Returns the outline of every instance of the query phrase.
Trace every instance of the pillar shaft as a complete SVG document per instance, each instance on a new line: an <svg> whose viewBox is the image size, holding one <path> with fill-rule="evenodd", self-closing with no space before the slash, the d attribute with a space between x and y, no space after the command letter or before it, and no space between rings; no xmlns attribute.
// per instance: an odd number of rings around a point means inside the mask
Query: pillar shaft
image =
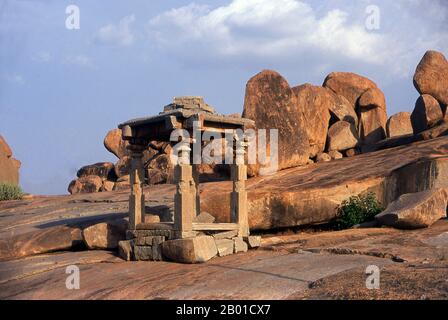
<svg viewBox="0 0 448 320"><path fill-rule="evenodd" d="M131 169L130 174L131 194L129 198L129 229L135 230L137 225L144 222L145 212L145 201L143 192L144 174L143 166L142 161L142 153L138 151L131 151Z"/></svg>
<svg viewBox="0 0 448 320"><path fill-rule="evenodd" d="M201 166L197 164L193 164L192 168L193 172L193 178L195 186L195 195L194 212L196 216L200 214L200 204L199 185L199 166Z"/></svg>
<svg viewBox="0 0 448 320"><path fill-rule="evenodd" d="M177 232L177 238L185 238L193 235L192 225L196 212L196 186L193 175L193 169L189 159L189 153L191 150L188 145L183 145L180 150L178 163L175 167L175 179L177 186L174 201L175 208L174 209L174 227Z"/></svg>
<svg viewBox="0 0 448 320"><path fill-rule="evenodd" d="M231 194L231 209L232 221L238 223L239 227L238 234L240 236L248 236L249 234L248 216L247 205L247 193L245 187L245 182L247 179L247 168L244 161L245 147L246 145L244 140L234 140L234 162L231 167L231 176L233 183L233 190Z"/></svg>

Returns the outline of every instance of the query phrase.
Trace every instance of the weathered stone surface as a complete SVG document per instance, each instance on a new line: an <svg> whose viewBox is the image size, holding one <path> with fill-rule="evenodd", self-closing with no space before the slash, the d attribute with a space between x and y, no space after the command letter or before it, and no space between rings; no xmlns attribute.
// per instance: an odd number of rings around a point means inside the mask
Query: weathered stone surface
<svg viewBox="0 0 448 320"><path fill-rule="evenodd" d="M130 177L128 174L117 179L117 181L114 185L113 191L114 190L126 190L130 188Z"/></svg>
<svg viewBox="0 0 448 320"><path fill-rule="evenodd" d="M202 223L211 223L215 222L215 217L213 217L210 213L203 211L200 214L194 218L193 222Z"/></svg>
<svg viewBox="0 0 448 320"><path fill-rule="evenodd" d="M6 157L8 158L12 157L12 151L10 147L6 141L3 136L0 135L0 154L2 154Z"/></svg>
<svg viewBox="0 0 448 320"><path fill-rule="evenodd" d="M97 163L90 165L85 166L79 169L77 173L78 178L89 176L98 176L103 179L106 179L113 180L116 178L114 170L114 164L109 162L99 162L101 163Z"/></svg>
<svg viewBox="0 0 448 320"><path fill-rule="evenodd" d="M336 216L338 204L352 196L364 192L374 192L385 207L402 194L417 192L437 187L448 187L448 137L441 137L437 139L419 142L413 144L366 154L350 158L346 158L322 164L314 164L304 167L292 168L267 177L259 177L248 180L246 189L248 193L248 217L251 230L264 229L310 224L328 221ZM229 209L231 184L227 183L208 183L201 187L201 209L214 215L218 222L229 222Z"/></svg>
<svg viewBox="0 0 448 320"><path fill-rule="evenodd" d="M350 296L351 289L365 283L365 275L362 271L369 265L377 265L381 270L381 288L385 298L391 298L383 287L392 286L398 293L394 297L403 298L403 289L413 292L412 299L419 299L424 295L430 299L435 296L428 296L428 287L437 286L441 289L440 299L446 298L445 284L447 260L441 260L446 254L446 240L441 248L430 240L448 232L448 220L440 220L430 228L411 231L404 231L391 228L355 229L333 232L302 232L298 234L265 238L266 242L270 240L281 240L286 242L275 245L278 250L254 250L247 253L218 258L208 263L193 266L163 262L127 263L113 256L112 252L98 251L68 252L37 256L26 259L7 261L0 264L0 299L61 299L65 300L76 299L82 300L95 299L115 300L136 299L177 299L181 300L196 299L291 299L309 291L313 283L331 280L335 287L347 288L347 293L338 297L352 297L359 299L358 295ZM63 273L66 265L78 265L81 270L81 290L67 290L63 282L67 276ZM355 254L316 254L305 251L317 248L323 252L334 247ZM367 293L361 298L370 299L378 294L362 287L359 292ZM411 263L393 263L390 256L402 257ZM425 274L436 280L414 283ZM401 272L389 277L391 268L401 268ZM329 297L324 293L318 297L324 299ZM384 254L385 258L370 256ZM412 286L402 283L411 280ZM348 282L347 278L354 278L355 282ZM409 279L410 272L414 277Z"/></svg>
<svg viewBox="0 0 448 320"><path fill-rule="evenodd" d="M162 243L164 240L165 242L165 237L163 236L144 236L142 237L137 237L135 240L135 244L141 246L150 246Z"/></svg>
<svg viewBox="0 0 448 320"><path fill-rule="evenodd" d="M153 251L152 246L143 246L135 245L134 248L133 253L134 251L134 260L139 261L148 261L153 260Z"/></svg>
<svg viewBox="0 0 448 320"><path fill-rule="evenodd" d="M104 140L104 145L107 150L112 153L120 159L128 155L127 149L126 148L129 142L122 140L122 133L121 129L113 129L108 132Z"/></svg>
<svg viewBox="0 0 448 320"><path fill-rule="evenodd" d="M230 239L216 239L215 241L218 253L218 256L223 257L221 256L226 256L234 253L234 241Z"/></svg>
<svg viewBox="0 0 448 320"><path fill-rule="evenodd" d="M116 176L120 178L121 177L127 175L129 175L131 167L131 157L129 156L125 156L121 158L120 158L115 165L114 168Z"/></svg>
<svg viewBox="0 0 448 320"><path fill-rule="evenodd" d="M260 247L261 243L261 236L249 236L244 238L245 241L248 245L249 249L254 249Z"/></svg>
<svg viewBox="0 0 448 320"><path fill-rule="evenodd" d="M46 228L42 230L39 230L13 235L0 239L0 260L5 260L12 259L61 250L69 250L82 244L82 240L81 229L74 227L70 227L63 225Z"/></svg>
<svg viewBox="0 0 448 320"><path fill-rule="evenodd" d="M362 144L367 145L373 144L377 142L386 138L386 129L387 115L386 110L378 107L376 108L361 108L359 115L359 134Z"/></svg>
<svg viewBox="0 0 448 320"><path fill-rule="evenodd" d="M242 237L235 237L234 239L233 237L234 249L234 253L245 252L247 252L248 248L248 244L244 241Z"/></svg>
<svg viewBox="0 0 448 320"><path fill-rule="evenodd" d="M384 94L379 88L369 88L368 90L363 93L360 97L358 101L358 105L361 110L363 110L375 108L379 108L385 111L386 111L386 102Z"/></svg>
<svg viewBox="0 0 448 320"><path fill-rule="evenodd" d="M152 230L127 230L126 233L126 239L133 239L141 237L159 236L163 236L167 239L171 239L173 237L172 232L171 230L165 230L156 229Z"/></svg>
<svg viewBox="0 0 448 320"><path fill-rule="evenodd" d="M363 93L369 89L373 88L377 88L376 84L368 78L353 73L343 72L333 72L328 75L324 81L323 86L330 89L337 94L342 96L346 98L350 103L353 109L356 110L357 102Z"/></svg>
<svg viewBox="0 0 448 320"><path fill-rule="evenodd" d="M134 245L134 241L132 240L123 240L118 242L118 253L121 258L127 261L128 261L132 260L134 255L133 251Z"/></svg>
<svg viewBox="0 0 448 320"><path fill-rule="evenodd" d="M105 180L104 182L103 180L103 184L100 190L100 191L109 192L107 191L112 191L115 185L115 183L116 182L112 181Z"/></svg>
<svg viewBox="0 0 448 320"><path fill-rule="evenodd" d="M183 263L200 263L205 262L216 256L218 252L217 249L214 238L210 236L198 236L193 238L171 240L163 242L162 246L162 250L163 256L170 260Z"/></svg>
<svg viewBox="0 0 448 320"><path fill-rule="evenodd" d="M331 161L331 156L327 153L322 152L322 153L317 154L316 158L316 162L319 163L323 162L327 162Z"/></svg>
<svg viewBox="0 0 448 320"><path fill-rule="evenodd" d="M329 150L328 154L331 158L333 160L341 159L343 158L343 154L338 151L334 150L330 151Z"/></svg>
<svg viewBox="0 0 448 320"><path fill-rule="evenodd" d="M82 233L84 242L89 249L114 249L118 247L118 242L126 239L127 220L118 220L114 221L96 224L83 229Z"/></svg>
<svg viewBox="0 0 448 320"><path fill-rule="evenodd" d="M157 215L150 214L146 214L145 217L145 223L159 223L160 221L160 217Z"/></svg>
<svg viewBox="0 0 448 320"><path fill-rule="evenodd" d="M221 232L213 234L212 236L216 239L232 239L237 236L237 232L238 233L236 230L232 230L232 231Z"/></svg>
<svg viewBox="0 0 448 320"><path fill-rule="evenodd" d="M448 105L448 62L445 57L441 52L433 51L427 51L418 65L414 75L414 85L420 94L429 94L439 101L441 104Z"/></svg>
<svg viewBox="0 0 448 320"><path fill-rule="evenodd" d="M168 154L158 154L149 161L147 165L147 176L149 184L153 184L169 182L173 182L174 172L174 167Z"/></svg>
<svg viewBox="0 0 448 320"><path fill-rule="evenodd" d="M352 157L358 155L360 152L355 148L351 148L353 149L349 149L344 152L346 157Z"/></svg>
<svg viewBox="0 0 448 320"><path fill-rule="evenodd" d="M254 120L256 128L261 129L278 129L279 164L278 169L283 169L306 164L309 154L309 141L305 127L306 125L304 118L303 111L298 108L298 104L297 97L291 89L287 81L279 74L273 71L265 70L251 78L246 85L246 90L243 114L243 117Z"/></svg>
<svg viewBox="0 0 448 320"><path fill-rule="evenodd" d="M103 181L100 177L93 175L89 175L91 176L84 176L80 178L74 180L70 183L68 187L68 191L70 194L87 193L92 193L100 191L100 190L103 185Z"/></svg>
<svg viewBox="0 0 448 320"><path fill-rule="evenodd" d="M165 240L165 237L157 237L153 239L152 248L152 257L154 261L159 261L163 260L163 258L162 245Z"/></svg>
<svg viewBox="0 0 448 320"><path fill-rule="evenodd" d="M318 152L323 152L325 148L326 138L328 130L330 118L330 109L335 103L333 97L328 89L322 87L306 84L292 88L293 92L297 95L297 109L304 114L305 124L306 122L305 128L307 132L311 150L310 157L316 156Z"/></svg>
<svg viewBox="0 0 448 320"><path fill-rule="evenodd" d="M345 121L338 121L329 128L328 135L328 140L327 147L329 151L335 150L340 151L350 149L355 147L358 143L358 135L356 129L353 124Z"/></svg>
<svg viewBox="0 0 448 320"><path fill-rule="evenodd" d="M411 121L414 132L415 135L434 126L438 123L443 119L443 115L442 110L438 101L433 97L427 94L424 94L418 98L416 102L415 107L411 115Z"/></svg>
<svg viewBox="0 0 448 320"><path fill-rule="evenodd" d="M16 185L19 183L19 170L21 165L20 161L17 160L12 157L12 151L10 147L2 136L0 134L0 182L4 182Z"/></svg>
<svg viewBox="0 0 448 320"><path fill-rule="evenodd" d="M358 117L355 110L347 99L343 96L335 94L334 92L327 88L324 88L333 96L333 102L330 106L330 113L331 117L330 124L332 124L337 121L345 121L354 124L356 129L358 126Z"/></svg>
<svg viewBox="0 0 448 320"><path fill-rule="evenodd" d="M422 228L430 226L435 222L440 219L447 216L448 192L444 189L440 188L416 193L411 193L402 195L395 201L390 204L385 211L376 216L376 220L383 224L394 227L407 229Z"/></svg>
<svg viewBox="0 0 448 320"><path fill-rule="evenodd" d="M401 136L413 133L413 130L411 120L411 114L408 112L399 112L399 113L392 115L388 120L386 124L386 132L388 138Z"/></svg>

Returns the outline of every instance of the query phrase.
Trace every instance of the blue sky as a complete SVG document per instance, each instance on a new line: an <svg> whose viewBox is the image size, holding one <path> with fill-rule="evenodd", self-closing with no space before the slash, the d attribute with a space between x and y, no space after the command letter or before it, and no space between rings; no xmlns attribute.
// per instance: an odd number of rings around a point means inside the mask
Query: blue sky
<svg viewBox="0 0 448 320"><path fill-rule="evenodd" d="M127 119L157 113L177 95L201 95L222 114L242 112L245 84L250 77L263 69L276 69L293 85L305 83L321 84L327 74L333 71L351 71L367 76L376 82L386 95L389 115L402 111L411 111L418 95L412 84L412 76L418 62L427 49L437 49L448 55L448 6L441 0L315 1L281 0L171 1L121 0L0 0L0 132L12 147L16 158L22 161L21 184L25 191L40 194L63 194L80 166L101 161L117 161L103 146L103 139L108 130ZM80 8L80 30L69 30L65 27L66 7L73 4ZM376 5L380 11L380 28L369 31L364 23L368 17L366 7Z"/></svg>

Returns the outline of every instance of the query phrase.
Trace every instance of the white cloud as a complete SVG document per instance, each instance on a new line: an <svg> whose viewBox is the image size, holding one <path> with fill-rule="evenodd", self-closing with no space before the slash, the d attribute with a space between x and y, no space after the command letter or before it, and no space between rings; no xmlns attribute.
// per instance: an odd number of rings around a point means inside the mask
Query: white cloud
<svg viewBox="0 0 448 320"><path fill-rule="evenodd" d="M198 42L205 47L220 55L231 55L248 54L258 56L281 56L286 53L294 54L304 50L313 49L327 50L337 52L348 57L364 59L373 62L379 59L372 55L373 48L377 47L381 39L380 35L367 32L362 25L352 25L348 21L346 12L339 10L331 10L322 17L318 18L310 5L300 1L292 0L233 0L229 5L216 8L212 10L208 7L194 4L168 11L150 20L148 27L150 35L163 47L173 47L186 45Z"/></svg>
<svg viewBox="0 0 448 320"><path fill-rule="evenodd" d="M202 61L209 59L223 59L252 61L259 58L265 61L279 60L296 62L299 57L312 57L322 60L314 64L324 63L329 60L335 63L347 64L363 63L374 66L380 66L399 76L407 76L415 67L415 59L429 48L442 49L447 48L442 39L447 39L446 33L427 32L430 16L418 20L414 15L419 13L412 5L402 0L396 2L378 1L381 12L381 29L372 32L366 29L365 22L367 1L345 4L336 1L337 7L318 6L314 8L303 0L232 0L229 4L215 8L194 4L172 9L153 18L148 22L147 29L150 38L160 49L170 53L181 53L183 59ZM403 7L409 11L414 10L411 15L400 14ZM438 16L444 16L440 8L440 4L435 3L439 12ZM432 6L426 2L425 7ZM416 1L420 6L422 1Z"/></svg>
<svg viewBox="0 0 448 320"><path fill-rule="evenodd" d="M101 27L94 37L95 42L102 44L120 46L128 46L134 44L135 37L131 29L131 24L135 21L135 17L132 13L132 15L126 16L119 21L118 25L111 24Z"/></svg>
<svg viewBox="0 0 448 320"><path fill-rule="evenodd" d="M67 64L80 66L87 67L92 67L93 65L93 61L88 56L81 54L77 55L72 55L68 56L64 59L64 63Z"/></svg>

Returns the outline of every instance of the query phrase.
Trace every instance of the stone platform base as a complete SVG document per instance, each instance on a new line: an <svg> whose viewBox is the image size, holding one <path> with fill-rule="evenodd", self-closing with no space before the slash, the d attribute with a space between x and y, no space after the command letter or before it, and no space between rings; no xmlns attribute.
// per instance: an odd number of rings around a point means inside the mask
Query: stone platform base
<svg viewBox="0 0 448 320"><path fill-rule="evenodd" d="M128 261L132 260L137 261L158 261L165 260L183 263L201 263L209 260L216 256L224 256L241 252L245 252L249 249L254 249L260 246L261 236L238 237L236 231L220 232L198 232L191 237L182 239L173 239L176 235L174 230L162 230L153 229L149 230L127 230L127 240L119 241L119 254L121 258Z"/></svg>

